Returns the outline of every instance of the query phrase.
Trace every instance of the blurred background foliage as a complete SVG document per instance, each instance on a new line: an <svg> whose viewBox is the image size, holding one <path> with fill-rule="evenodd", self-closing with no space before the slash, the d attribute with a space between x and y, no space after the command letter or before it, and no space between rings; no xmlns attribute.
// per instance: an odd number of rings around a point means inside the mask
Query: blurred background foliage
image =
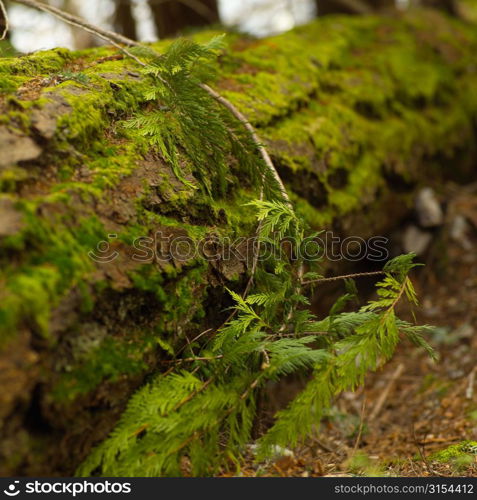
<svg viewBox="0 0 477 500"><path fill-rule="evenodd" d="M98 0L42 0L82 17L89 21L141 41L154 41L160 38L173 36L208 25L217 26L221 25L247 32L260 37L282 32L307 22L317 16L333 14L367 14L385 11L412 9L417 6L429 6L443 9L454 15L472 16L477 9L475 0ZM17 4L12 0L7 0L11 29L8 39L0 43L0 56L10 56L16 52L24 53L61 46L76 49L81 49L99 45L103 42L90 34L70 27L48 15ZM3 22L0 18L0 29Z"/></svg>

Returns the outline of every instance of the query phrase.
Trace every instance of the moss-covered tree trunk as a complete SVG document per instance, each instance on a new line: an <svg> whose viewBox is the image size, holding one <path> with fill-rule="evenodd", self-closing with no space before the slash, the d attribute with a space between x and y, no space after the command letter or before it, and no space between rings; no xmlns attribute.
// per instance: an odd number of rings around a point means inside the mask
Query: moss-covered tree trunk
<svg viewBox="0 0 477 500"><path fill-rule="evenodd" d="M131 394L149 374L167 369L168 349L183 345L198 333L221 324L228 301L224 285L241 292L246 284L247 262L236 252L225 260L217 250L227 240L254 235L254 215L244 202L258 197L231 158L226 196L212 198L176 178L168 164L139 134L128 135L120 124L140 110L150 112L153 108L142 100L149 83L134 64L112 48L75 52L61 49L0 61L0 364L1 474L71 474L93 445L109 433ZM314 228L368 236L386 231L409 208L414 187L450 175L465 174L465 160L477 116L476 29L430 11L399 19L329 17L275 38L257 41L230 34L230 50L221 57L220 78L212 85L237 105L260 130L299 211ZM198 254L182 257L170 247L187 237L199 246ZM149 238L147 250L136 245L139 237ZM193 171L184 175L197 186Z"/></svg>

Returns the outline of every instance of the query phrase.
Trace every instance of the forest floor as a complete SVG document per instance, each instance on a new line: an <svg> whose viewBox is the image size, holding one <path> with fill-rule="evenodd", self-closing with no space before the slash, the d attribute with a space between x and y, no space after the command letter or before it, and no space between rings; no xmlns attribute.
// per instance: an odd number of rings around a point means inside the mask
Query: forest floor
<svg viewBox="0 0 477 500"><path fill-rule="evenodd" d="M425 258L426 268L414 274L414 281L420 297L421 307L416 313L417 321L438 327L429 339L440 358L434 363L424 351L405 342L401 345L393 359L382 370L367 377L365 386L353 393L345 393L340 396L315 436L310 437L304 445L294 450L281 450L276 460L255 465L252 455L240 474L247 476L347 476L351 475L392 476L477 476L477 455L467 455L441 463L432 459L433 453L466 440L477 441L477 251L477 197L475 187L451 189L447 209L446 224L434 234L434 241ZM410 311L401 310L405 317Z"/></svg>

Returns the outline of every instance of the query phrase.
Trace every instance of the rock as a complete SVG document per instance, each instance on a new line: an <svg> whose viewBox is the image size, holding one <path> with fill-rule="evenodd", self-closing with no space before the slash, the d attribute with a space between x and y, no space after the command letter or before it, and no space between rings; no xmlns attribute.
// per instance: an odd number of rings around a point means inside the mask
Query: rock
<svg viewBox="0 0 477 500"><path fill-rule="evenodd" d="M31 118L32 124L35 130L45 139L52 139L56 132L57 122L59 117L66 115L71 112L71 107L63 96L50 92L45 94L45 97L49 99L42 109L36 109L32 111Z"/></svg>
<svg viewBox="0 0 477 500"><path fill-rule="evenodd" d="M403 237L403 249L405 253L414 253L417 255L422 255L427 249L432 240L432 234L428 232L424 231L420 229L414 225L410 225L405 229Z"/></svg>
<svg viewBox="0 0 477 500"><path fill-rule="evenodd" d="M0 150L2 153L0 156L0 168L7 168L19 162L24 161L33 160L39 157L42 151L40 147L28 136L17 134L5 127L0 128Z"/></svg>
<svg viewBox="0 0 477 500"><path fill-rule="evenodd" d="M427 187L420 190L416 196L415 205L419 225L424 228L436 227L442 225L444 217L442 209L432 188Z"/></svg>
<svg viewBox="0 0 477 500"><path fill-rule="evenodd" d="M468 237L469 232L471 228L466 218L458 213L452 220L450 225L449 232L451 238L458 243L466 250L472 249L472 244Z"/></svg>
<svg viewBox="0 0 477 500"><path fill-rule="evenodd" d="M456 338L457 339L470 339L474 337L475 331L474 327L469 323L464 323L456 329L453 333L453 334Z"/></svg>

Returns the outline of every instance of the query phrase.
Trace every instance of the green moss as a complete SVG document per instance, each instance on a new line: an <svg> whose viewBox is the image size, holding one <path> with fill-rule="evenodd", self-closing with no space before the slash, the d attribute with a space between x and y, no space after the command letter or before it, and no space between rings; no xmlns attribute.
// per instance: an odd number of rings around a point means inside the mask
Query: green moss
<svg viewBox="0 0 477 500"><path fill-rule="evenodd" d="M125 338L107 338L97 347L84 353L79 361L74 365L68 367L68 371L62 374L50 393L50 398L59 403L66 403L71 402L80 395L89 393L104 381L113 382L118 381L121 377L138 375L148 369L148 365L144 359L153 351L157 344L155 337L152 333L146 333L142 331Z"/></svg>
<svg viewBox="0 0 477 500"><path fill-rule="evenodd" d="M105 85L93 90L87 90L75 82L67 81L56 87L56 91L65 98L66 102L72 107L72 112L65 116L60 118L58 125L66 139L79 141L90 142L96 130L104 128L107 124L104 111L105 107L112 97L112 90ZM99 100L100 95L103 105L98 106Z"/></svg>
<svg viewBox="0 0 477 500"><path fill-rule="evenodd" d="M473 75L456 81L452 65L443 64L433 47L418 42L407 33L390 25L380 29L374 37L365 35L357 45L329 68L315 75L317 99L312 95L306 108L275 122L262 133L278 159L278 165L285 165L297 174L303 170L312 172L317 188L320 183L326 188L328 204L319 215L313 214L298 200L309 220L329 222L333 217L343 215L360 206L368 199L372 199L375 190L383 187L383 168L394 171L405 180L417 179L419 172L413 169L417 156L428 157L444 152L449 157L473 135L468 109L477 110L472 93L463 82L473 80ZM335 172L344 178L343 186L334 185ZM377 43L384 43L382 50L370 48ZM465 105L455 106L456 94ZM384 31L386 40L380 40ZM449 91L457 85L459 90ZM345 177L341 174L350 171Z"/></svg>
<svg viewBox="0 0 477 500"><path fill-rule="evenodd" d="M117 81L112 74L107 74L107 79L97 71L87 70L83 73L89 78L89 82L86 86L70 80L62 83L54 88L55 93L63 97L72 108L69 114L60 118L58 126L62 133L63 139L71 143L90 145L97 132L107 127L113 117L124 116L144 102L142 91L147 84L147 79L138 80L137 78L128 77L123 64L120 68L115 68L117 72Z"/></svg>
<svg viewBox="0 0 477 500"><path fill-rule="evenodd" d="M131 143L124 143L121 145L109 145L103 141L94 144L91 151L93 157L91 162L88 163L88 169L92 176L90 187L94 187L99 192L103 191L108 188L113 188L124 178L132 174L137 167L141 157L137 154L135 145Z"/></svg>
<svg viewBox="0 0 477 500"><path fill-rule="evenodd" d="M16 187L18 183L27 179L28 177L28 173L26 169L19 167L16 166L0 171L0 193L12 193L16 191Z"/></svg>
<svg viewBox="0 0 477 500"><path fill-rule="evenodd" d="M0 94L9 94L16 91L24 83L29 79L19 76L2 74L0 71ZM0 65L0 69L1 71L1 63Z"/></svg>
<svg viewBox="0 0 477 500"><path fill-rule="evenodd" d="M344 464L347 469L354 474L359 475L375 477L380 477L385 475L382 464L376 461L371 459L366 453L358 451L351 456Z"/></svg>
<svg viewBox="0 0 477 500"><path fill-rule="evenodd" d="M428 457L428 460L443 463L452 464L459 469L466 468L475 462L475 458L477 455L477 441L466 440L454 445L452 445L440 451L434 453Z"/></svg>
<svg viewBox="0 0 477 500"><path fill-rule="evenodd" d="M55 299L55 291L58 285L59 274L54 267L45 265L32 268L27 268L7 280L0 309L0 320L1 330L8 334L17 329L19 317L36 326L40 334L47 335L49 328L50 311L58 303Z"/></svg>
<svg viewBox="0 0 477 500"><path fill-rule="evenodd" d="M0 73L4 73L21 74L32 77L44 74L49 74L60 71L64 66L68 62L74 58L75 53L61 47L53 50L41 51L36 52L27 56L0 59Z"/></svg>
<svg viewBox="0 0 477 500"><path fill-rule="evenodd" d="M49 320L51 312L58 304L61 298L81 279L85 279L93 269L93 262L88 256L88 252L96 247L98 241L103 239L105 232L102 225L95 216L81 219L74 225L68 216L51 216L48 220L37 218L35 204L25 203L18 206L23 216L24 226L22 230L3 244L0 258L3 263L0 278L3 284L0 308L0 342L4 343L10 339L21 323L25 323L46 337L49 333ZM24 255L23 261L13 266L8 257L10 250L22 251L28 248L29 252Z"/></svg>
<svg viewBox="0 0 477 500"><path fill-rule="evenodd" d="M59 403L70 403L80 395L89 393L105 381L114 382L125 376L132 376L140 374L151 368L147 359L159 345L162 349L165 343L173 350L172 344L165 339L170 336L172 343L179 326L184 323L184 318L188 318L189 323L200 322L204 315L201 304L206 290L204 265L180 272L172 266L160 273L153 264L143 266L131 274L135 290L154 294L158 307L163 311L158 318L155 329L149 332L143 330L129 329L127 334L123 336L107 337L100 341L99 345L81 352L80 356L58 374L57 381L50 394L51 399Z"/></svg>

